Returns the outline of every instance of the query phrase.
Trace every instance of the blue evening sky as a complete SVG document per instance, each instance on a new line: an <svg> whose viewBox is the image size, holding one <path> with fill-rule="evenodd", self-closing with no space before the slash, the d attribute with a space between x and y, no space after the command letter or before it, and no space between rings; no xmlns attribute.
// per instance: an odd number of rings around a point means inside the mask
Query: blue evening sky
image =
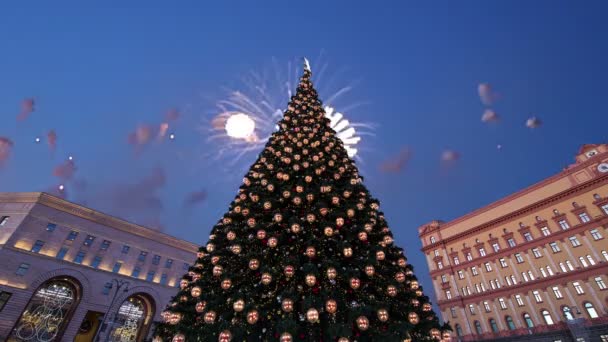
<svg viewBox="0 0 608 342"><path fill-rule="evenodd" d="M608 75L607 1L522 1L325 1L108 1L95 3L78 1L5 2L0 7L0 135L14 140L12 155L0 173L0 191L39 191L58 185L52 169L73 153L78 167L75 179L87 183L87 190L78 190L76 182L67 182L68 198L111 212L114 188L141 182L155 165L166 170L166 184L142 191L145 198L133 199L133 214L120 215L136 221L158 216L167 233L198 243L205 243L212 225L226 209L241 181L241 172L221 172L218 162L200 157L217 150L197 128L224 86L239 87L239 78L248 71L266 67L274 56L281 64L305 56L317 57L321 51L340 84L359 83L342 101L345 105L363 100L369 103L347 113L353 121L374 122L376 137L364 137L361 168L369 188L380 200L399 245L403 246L429 294L431 287L416 228L432 219L451 220L553 174L569 163L581 144L605 142L608 119L604 108ZM177 140L149 147L136 159L126 137L140 123L159 123L164 112L173 106L184 113L175 129ZM503 120L490 126L479 121L484 108L477 95L477 84L488 81L501 96L493 107ZM400 174L380 174L378 164L396 155L403 146L409 146L415 155ZM25 122L15 122L22 98L35 97L36 109ZM44 136L49 129L57 130L58 146L53 155L44 143L34 144L34 136ZM206 202L185 209L182 204L187 193L203 189L209 194ZM460 152L461 158L448 169L440 168L440 153L447 148ZM524 126L529 116L537 115L544 123L534 131ZM254 155L244 157L244 165L253 161ZM138 196L127 189L125 197Z"/></svg>

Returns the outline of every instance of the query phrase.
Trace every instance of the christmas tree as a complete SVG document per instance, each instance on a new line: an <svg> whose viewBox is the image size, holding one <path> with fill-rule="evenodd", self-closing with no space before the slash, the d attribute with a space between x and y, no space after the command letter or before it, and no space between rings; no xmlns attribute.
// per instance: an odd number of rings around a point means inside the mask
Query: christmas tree
<svg viewBox="0 0 608 342"><path fill-rule="evenodd" d="M189 342L196 341L340 341L432 341L449 338L449 325L441 326L402 249L393 244L393 237L377 200L372 197L364 185L354 162L348 156L341 141L330 127L321 102L311 82L311 71L307 62L296 93L292 97L276 131L244 178L238 193L228 211L212 229L209 242L199 250L195 263L180 281L180 289L163 314L164 321L155 331L157 341Z"/></svg>

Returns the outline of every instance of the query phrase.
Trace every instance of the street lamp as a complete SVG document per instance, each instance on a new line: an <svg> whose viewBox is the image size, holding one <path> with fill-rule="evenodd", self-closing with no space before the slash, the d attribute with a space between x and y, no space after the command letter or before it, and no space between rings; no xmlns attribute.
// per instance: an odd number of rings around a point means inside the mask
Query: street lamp
<svg viewBox="0 0 608 342"><path fill-rule="evenodd" d="M116 288L109 306L100 323L99 327L93 340L94 341L99 341L100 334L103 327L109 315L109 313L112 308L120 290L123 289L123 292L128 292L130 282L125 280L113 278L111 283L110 288L114 287L114 283L116 284ZM105 341L109 341L109 335L110 331L106 332L106 337ZM106 330L109 328L106 325Z"/></svg>

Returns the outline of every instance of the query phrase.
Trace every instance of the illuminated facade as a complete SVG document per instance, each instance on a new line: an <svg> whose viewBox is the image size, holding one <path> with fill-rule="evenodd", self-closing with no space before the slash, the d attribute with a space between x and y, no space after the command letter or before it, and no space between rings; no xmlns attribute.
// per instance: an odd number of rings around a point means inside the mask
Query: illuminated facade
<svg viewBox="0 0 608 342"><path fill-rule="evenodd" d="M100 341L143 341L151 331L153 323L161 320L160 315L166 304L175 293L175 288L195 257L198 247L194 244L167 235L81 206L44 193L0 193L0 341L91 341L99 329ZM104 325L100 324L108 311Z"/></svg>
<svg viewBox="0 0 608 342"><path fill-rule="evenodd" d="M489 205L449 222L434 221L418 228L443 319L450 322L454 330L455 340L464 341L494 340L499 341L608 341L608 145L583 145L576 157L576 162L557 174Z"/></svg>

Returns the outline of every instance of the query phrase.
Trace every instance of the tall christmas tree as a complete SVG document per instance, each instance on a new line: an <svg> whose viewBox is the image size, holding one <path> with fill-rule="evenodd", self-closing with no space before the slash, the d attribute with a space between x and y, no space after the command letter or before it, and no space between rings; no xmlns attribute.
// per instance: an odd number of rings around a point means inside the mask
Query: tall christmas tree
<svg viewBox="0 0 608 342"><path fill-rule="evenodd" d="M179 291L163 314L164 321L156 330L156 341L190 342L195 341L340 341L431 341L449 338L448 325L441 327L427 296L423 292L402 249L394 245L392 235L378 201L369 194L354 163L348 156L342 142L331 128L318 95L311 82L311 71L307 62L296 93L292 98L276 131L244 178L238 193L228 211L212 229L209 242L199 249L195 263L181 280Z"/></svg>

